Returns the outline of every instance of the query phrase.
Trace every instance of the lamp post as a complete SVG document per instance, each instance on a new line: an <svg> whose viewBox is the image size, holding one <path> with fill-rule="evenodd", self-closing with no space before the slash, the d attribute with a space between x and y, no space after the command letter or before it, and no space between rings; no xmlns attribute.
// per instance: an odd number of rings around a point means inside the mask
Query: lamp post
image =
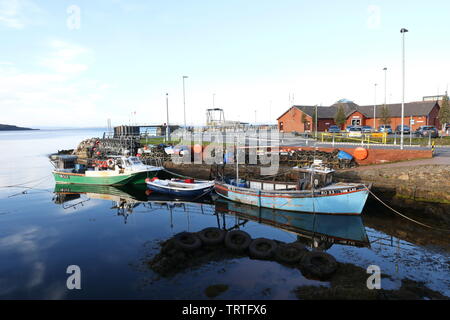
<svg viewBox="0 0 450 320"><path fill-rule="evenodd" d="M401 116L401 134L400 145L400 149L403 149L404 145L404 135L403 131L404 123L404 108L405 88L405 33L409 31L403 27L400 31L402 35L402 95Z"/></svg>
<svg viewBox="0 0 450 320"><path fill-rule="evenodd" d="M188 76L184 76L182 77L183 81L183 97L184 113L184 130L186 130L186 110L185 105L186 107L185 102L185 79L189 77Z"/></svg>
<svg viewBox="0 0 450 320"><path fill-rule="evenodd" d="M317 138L318 122L318 116L317 118L318 114L317 109L318 105L315 105L315 137Z"/></svg>
<svg viewBox="0 0 450 320"><path fill-rule="evenodd" d="M374 120L373 125L375 131L376 125L376 89L377 85L375 82L374 87L374 110L373 108L374 112Z"/></svg>
<svg viewBox="0 0 450 320"><path fill-rule="evenodd" d="M384 67L383 70L385 74L384 89L384 105L386 108L386 104L387 90L387 67Z"/></svg>
<svg viewBox="0 0 450 320"><path fill-rule="evenodd" d="M168 104L168 93L166 93L166 141L169 141L170 135L169 117Z"/></svg>

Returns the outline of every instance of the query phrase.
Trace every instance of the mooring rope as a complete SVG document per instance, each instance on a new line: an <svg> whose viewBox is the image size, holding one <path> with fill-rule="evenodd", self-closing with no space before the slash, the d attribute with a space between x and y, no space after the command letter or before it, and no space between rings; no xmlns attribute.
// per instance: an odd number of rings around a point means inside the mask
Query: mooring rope
<svg viewBox="0 0 450 320"><path fill-rule="evenodd" d="M178 174L174 172L172 172L168 170L165 168L161 171L166 171L166 172L179 177L191 179L196 179L193 177L191 177Z"/></svg>
<svg viewBox="0 0 450 320"><path fill-rule="evenodd" d="M18 184L12 185L0 186L0 188L11 188L18 187L27 188L31 188L33 187L23 186L30 183L31 183L40 181L45 179L46 178L50 177L52 175L47 175L45 176L35 180L30 180L32 181L25 182Z"/></svg>
<svg viewBox="0 0 450 320"><path fill-rule="evenodd" d="M388 205L384 202L378 197L368 188L366 186L366 188L371 195L390 210L404 218L422 226L432 229L446 232L450 232L450 230L448 229L443 229L431 226L413 219L401 213Z"/></svg>

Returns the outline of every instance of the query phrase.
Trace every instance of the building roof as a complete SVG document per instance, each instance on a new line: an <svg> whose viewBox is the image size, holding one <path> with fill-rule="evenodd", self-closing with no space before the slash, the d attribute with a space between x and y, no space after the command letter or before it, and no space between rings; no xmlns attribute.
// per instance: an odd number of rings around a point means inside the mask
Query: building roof
<svg viewBox="0 0 450 320"><path fill-rule="evenodd" d="M317 106L317 112L318 118L333 118L336 110L333 108L326 106ZM312 117L314 116L315 112L316 106L301 106L295 105L294 107L300 110L306 114Z"/></svg>
<svg viewBox="0 0 450 320"><path fill-rule="evenodd" d="M350 101L345 102L338 102L330 106L317 106L318 119L334 119L337 109L340 105L344 108L344 112L347 117L356 111L360 112L367 118L373 118L374 106L372 105L360 106ZM415 116L428 116L432 110L436 105L440 105L440 101L420 101L416 102L404 103L404 117ZM310 106L294 105L285 112L279 117L277 119L281 118L286 113L293 108L296 108L309 116L313 117L316 106ZM388 104L386 105L389 111L390 117L401 117L401 103L396 104ZM381 117L382 104L376 106L376 118Z"/></svg>
<svg viewBox="0 0 450 320"><path fill-rule="evenodd" d="M404 117L415 116L428 116L437 103L439 102L435 101L421 101L417 102L404 103ZM397 104L387 104L386 107L388 108L390 117L401 117L401 104L399 103ZM373 118L374 106L359 106L357 111L361 112L365 117L369 118ZM381 117L381 113L383 105L377 105L375 109L376 109L376 117Z"/></svg>

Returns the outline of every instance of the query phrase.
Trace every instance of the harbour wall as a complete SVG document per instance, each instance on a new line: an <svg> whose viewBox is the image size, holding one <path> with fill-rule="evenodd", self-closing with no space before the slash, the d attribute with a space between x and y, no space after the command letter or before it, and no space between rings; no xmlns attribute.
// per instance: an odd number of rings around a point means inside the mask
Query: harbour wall
<svg viewBox="0 0 450 320"><path fill-rule="evenodd" d="M426 150L404 149L403 150L397 149L385 149L377 148L375 149L367 149L368 155L366 159L362 160L354 160L360 165L367 165L403 161L408 160L425 159L432 158L433 154L431 149ZM313 150L315 149L320 151L331 152L336 149L344 151L352 155L354 155L355 148L345 148L337 147L333 148L327 147L320 147L316 148L312 147L282 147L282 150Z"/></svg>
<svg viewBox="0 0 450 320"><path fill-rule="evenodd" d="M372 168L368 167L362 168L349 169L336 172L335 176L337 180L341 181L371 183L375 189L387 189L395 192L395 197L417 201L443 203L450 204L450 165L421 165L413 166L405 164L405 167L390 167L384 168L376 167Z"/></svg>

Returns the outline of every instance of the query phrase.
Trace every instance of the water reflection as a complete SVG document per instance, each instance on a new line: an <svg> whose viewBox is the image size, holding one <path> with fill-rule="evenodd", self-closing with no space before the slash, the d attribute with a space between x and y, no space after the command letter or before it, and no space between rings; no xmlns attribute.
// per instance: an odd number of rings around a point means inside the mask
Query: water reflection
<svg viewBox="0 0 450 320"><path fill-rule="evenodd" d="M327 250L335 243L346 245L361 247L371 247L362 220L360 216L341 216L316 214L277 210L265 208L258 208L222 199L216 199L215 206L217 212L234 215L244 219L258 222L264 224L296 234L299 239L302 238L308 242L313 247L318 249Z"/></svg>
<svg viewBox="0 0 450 320"><path fill-rule="evenodd" d="M124 217L124 222L127 223L127 218L133 211L138 206L147 202L147 196L145 193L145 189L141 189L130 186L124 186L118 187L110 186L92 185L70 184L55 184L53 202L56 204L60 204L65 209L76 209L85 205L84 204L92 199L112 201L111 209L117 210L117 215Z"/></svg>
<svg viewBox="0 0 450 320"><path fill-rule="evenodd" d="M328 250L334 243L359 247L371 247L362 220L360 216L341 216L314 214L270 209L266 208L259 208L238 203L215 197L206 197L193 201L189 199L176 199L169 196L149 193L144 187L126 186L119 187L91 185L71 185L55 184L53 203L62 205L64 209L75 209L91 199L112 201L111 209L116 210L118 215L124 217L124 222L127 223L127 217L139 206L145 207L148 211L163 209L167 210L171 218L170 223L173 229L173 211L179 209L185 212L189 220L189 215L198 213L217 216L217 227L228 230L237 229L243 226L249 221L255 222L295 234L298 239L317 249ZM237 218L235 224L227 227L225 216Z"/></svg>

